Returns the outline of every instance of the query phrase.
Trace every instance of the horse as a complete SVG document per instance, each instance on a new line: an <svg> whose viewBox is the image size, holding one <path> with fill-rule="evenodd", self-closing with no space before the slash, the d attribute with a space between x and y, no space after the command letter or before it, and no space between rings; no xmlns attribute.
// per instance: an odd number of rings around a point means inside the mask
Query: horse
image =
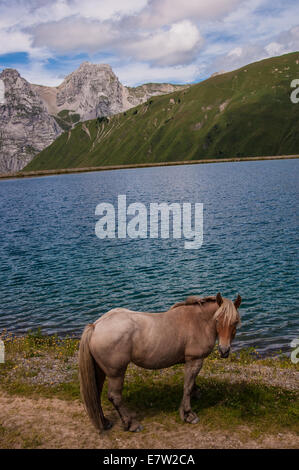
<svg viewBox="0 0 299 470"><path fill-rule="evenodd" d="M99 432L112 428L112 424L104 415L101 404L101 393L106 376L108 380L108 398L118 412L125 430L133 432L141 431L142 427L133 413L128 410L122 401L122 391L126 370L130 362L145 369L161 369L184 363L184 390L179 412L181 418L185 423L198 424L199 418L191 409L191 397L199 398L199 389L195 382L204 360L213 351L217 338L219 354L223 358L227 358L240 320L238 309L242 300L239 294L234 302L225 298L219 294L202 298L193 296L175 304L167 312L155 313L132 311L125 308L115 308L106 313L93 323L86 326L81 337L79 349L79 372L81 396L89 418Z"/></svg>

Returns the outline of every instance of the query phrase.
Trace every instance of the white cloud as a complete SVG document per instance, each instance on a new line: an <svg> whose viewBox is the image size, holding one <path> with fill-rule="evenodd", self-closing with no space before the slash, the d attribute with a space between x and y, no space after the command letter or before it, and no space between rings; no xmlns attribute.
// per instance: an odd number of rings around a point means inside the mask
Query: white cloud
<svg viewBox="0 0 299 470"><path fill-rule="evenodd" d="M299 50L299 25L297 25L286 31L284 31L277 36L277 42L282 45L285 52L289 52Z"/></svg>
<svg viewBox="0 0 299 470"><path fill-rule="evenodd" d="M299 16L299 2L292 0L243 0L44 0L0 0L0 55L16 52L27 52L29 56L27 65L14 65L31 81L49 84L58 84L62 76L78 66L77 57L84 55L94 62L109 62L130 85L147 81L166 81L185 82L207 77L215 71L233 69L254 61L274 55L299 50L299 26L295 24ZM47 61L51 57L60 65L59 70L48 72Z"/></svg>
<svg viewBox="0 0 299 470"><path fill-rule="evenodd" d="M0 55L5 54L13 53L19 51L32 52L31 42L31 38L29 34L19 31L0 29Z"/></svg>
<svg viewBox="0 0 299 470"><path fill-rule="evenodd" d="M167 30L161 30L151 34L145 35L136 41L123 44L122 48L126 52L130 54L136 59L144 61L148 61L162 66L175 65L187 63L193 60L203 42L202 38L197 27L188 20L185 20L174 24Z"/></svg>
<svg viewBox="0 0 299 470"><path fill-rule="evenodd" d="M71 8L72 12L71 14L78 14L83 17L88 18L96 18L102 21L110 19L120 18L120 17L129 15L133 15L141 11L147 4L147 0L101 0L75 0Z"/></svg>
<svg viewBox="0 0 299 470"><path fill-rule="evenodd" d="M62 79L57 72L45 69L45 64L42 62L32 62L27 65L21 65L17 67L22 77L26 79L29 83L48 86L57 86L62 83Z"/></svg>
<svg viewBox="0 0 299 470"><path fill-rule="evenodd" d="M228 53L228 56L235 56L240 57L242 54L242 49L241 47L237 47L235 48Z"/></svg>
<svg viewBox="0 0 299 470"><path fill-rule="evenodd" d="M199 68L196 64L192 64L185 66L151 67L147 64L141 63L131 63L124 66L113 67L113 69L122 83L128 86L133 86L145 83L152 82L179 83L181 84L194 82L199 74Z"/></svg>
<svg viewBox="0 0 299 470"><path fill-rule="evenodd" d="M107 52L109 48L119 52L128 53L138 60L148 60L158 64L165 59L165 66L170 64L187 63L194 59L196 55L196 49L202 42L202 37L193 20L220 17L245 0L215 0L208 2L204 0L133 0L65 0L12 0L0 8L0 15L3 19L3 27L9 25L19 30L23 34L30 33L33 38L33 50L27 45L25 50L31 52L36 48L61 53L88 52L86 53ZM144 46L144 58L142 59L142 48Z"/></svg>
<svg viewBox="0 0 299 470"><path fill-rule="evenodd" d="M219 18L230 11L244 0L183 0L150 0L146 9L141 14L139 20L143 26L157 27L179 21L184 19L203 20Z"/></svg>
<svg viewBox="0 0 299 470"><path fill-rule="evenodd" d="M51 50L61 53L74 52L86 52L93 53L110 46L119 39L119 32L108 22L101 23L97 21L71 17L57 22L53 22L39 25L33 30L34 38L33 45L37 47L47 47Z"/></svg>
<svg viewBox="0 0 299 470"><path fill-rule="evenodd" d="M123 57L130 57L138 61L147 61L151 63L165 66L189 63L195 58L203 41L197 26L186 20L176 23L165 29L160 29L154 32L133 33L117 29L115 23L107 22L101 22L79 18L70 18L57 22L39 25L34 30L34 40L33 45L40 48L47 46L50 50L62 53L74 52L101 53L106 53L112 50Z"/></svg>
<svg viewBox="0 0 299 470"><path fill-rule="evenodd" d="M299 50L299 26L295 26L286 31L272 37L273 40L265 45L260 42L255 42L244 44L236 47L225 54L219 54L214 57L214 60L209 63L206 70L209 74L219 70L230 71L241 67L250 63L271 57Z"/></svg>
<svg viewBox="0 0 299 470"><path fill-rule="evenodd" d="M147 0L75 0L11 0L10 2L0 3L0 27L8 27L16 25L26 27L44 23L59 21L73 16L84 18L95 19L102 21L120 18L127 15L134 15L146 7Z"/></svg>
<svg viewBox="0 0 299 470"><path fill-rule="evenodd" d="M269 56L274 56L279 54L282 53L283 49L283 45L278 43L274 41L270 43L265 47L265 49Z"/></svg>

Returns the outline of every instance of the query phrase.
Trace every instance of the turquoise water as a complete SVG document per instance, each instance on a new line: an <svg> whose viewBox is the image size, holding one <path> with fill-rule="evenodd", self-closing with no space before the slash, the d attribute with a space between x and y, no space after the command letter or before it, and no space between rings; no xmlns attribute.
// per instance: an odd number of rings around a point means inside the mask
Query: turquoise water
<svg viewBox="0 0 299 470"><path fill-rule="evenodd" d="M292 339L298 337L298 296L296 290L297 248L298 160L268 161L163 167L52 176L28 179L5 180L0 182L0 254L1 260L0 283L1 304L0 311L0 328L19 333L41 326L45 333L80 334L85 324L94 320L111 308L121 306L136 310L160 312L189 295L214 295L220 290L224 297L234 298L239 291L244 300L241 307L242 325L235 340L236 348L255 345L263 354L281 348L288 351ZM102 201L116 204L118 194L126 194L128 203L141 202L146 205L152 202L200 202L204 204L204 240L199 250L185 250L183 240L142 239L100 240L95 235L95 207Z"/></svg>

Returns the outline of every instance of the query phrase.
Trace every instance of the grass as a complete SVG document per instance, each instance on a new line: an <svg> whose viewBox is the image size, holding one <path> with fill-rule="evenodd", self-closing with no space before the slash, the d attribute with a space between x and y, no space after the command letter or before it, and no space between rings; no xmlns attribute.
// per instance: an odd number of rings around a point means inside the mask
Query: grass
<svg viewBox="0 0 299 470"><path fill-rule="evenodd" d="M42 444L42 440L41 436L37 433L24 434L19 431L10 429L12 428L5 427L0 424L0 436L1 448L5 448L7 449L16 447L15 446L18 442L18 447L23 449L27 449L38 448Z"/></svg>
<svg viewBox="0 0 299 470"><path fill-rule="evenodd" d="M57 122L60 127L65 131L67 131L72 128L73 124L77 123L80 119L80 115L75 113L72 113L68 110L63 110L59 112L57 116L53 116L54 118Z"/></svg>
<svg viewBox="0 0 299 470"><path fill-rule="evenodd" d="M265 429L273 431L284 429L299 431L298 426L299 411L298 406L298 396L293 392L287 391L274 387L270 387L259 384L241 383L230 383L226 380L199 378L198 383L202 399L193 401L193 409L200 416L201 424L209 429L229 428L247 425L259 430ZM126 387L124 394L126 400L132 409L138 409L140 414L146 416L147 421L154 417L166 418L170 415L174 417L176 421L180 422L177 410L180 404L183 389L182 384L182 373L168 377L164 375L158 380L152 382L152 377L143 375Z"/></svg>
<svg viewBox="0 0 299 470"><path fill-rule="evenodd" d="M53 169L82 168L115 165L127 165L209 159L238 158L297 154L299 146L299 137L296 125L298 119L299 107L290 101L291 79L296 78L299 54L296 52L254 63L232 72L222 74L168 95L156 96L135 108L111 117L107 121L95 119L83 123L89 130L90 138L84 130L82 123L78 123L70 132L66 132L40 153L24 168L23 172Z"/></svg>
<svg viewBox="0 0 299 470"><path fill-rule="evenodd" d="M202 399L193 401L193 409L200 417L200 423L208 429L237 429L242 425L250 428L253 436L257 436L265 432L278 432L289 431L298 432L299 413L298 392L286 389L282 386L274 386L263 383L257 379L252 381L244 380L244 369L253 365L266 366L278 371L289 369L299 371L299 365L292 364L287 356L280 354L266 358L259 358L259 354L252 348L233 353L225 362L219 360L215 350L205 362L203 370L197 380L201 393ZM0 389L13 396L57 398L65 400L80 400L80 392L76 356L79 341L75 338L59 338L55 336L43 336L40 330L21 337L2 333L5 344L6 362L0 365ZM145 423L153 420L173 427L180 422L178 411L183 391L183 366L179 365L163 370L145 370L130 364L127 372L124 390L124 398L129 407L136 410ZM63 374L59 383L51 383L50 379L40 383L34 381L42 369L50 368L54 361L61 366L63 371L68 371L66 379ZM222 375L227 365L231 366L230 371L231 377L242 376L239 381L229 380ZM107 399L107 390L105 384L102 399L104 409L112 409ZM0 428L0 436L6 433L5 428ZM6 436L9 441L17 436ZM38 435L29 438L38 440ZM32 447L32 441L27 445ZM29 369L25 364L30 364Z"/></svg>
<svg viewBox="0 0 299 470"><path fill-rule="evenodd" d="M5 347L5 351L8 356L16 356L20 354L25 358L31 357L35 357L46 354L54 355L54 357L66 359L74 355L75 352L78 348L79 340L73 337L60 338L56 335L44 335L40 327L36 330L30 330L25 336L15 336L11 333L7 333L4 329L0 338L4 340Z"/></svg>

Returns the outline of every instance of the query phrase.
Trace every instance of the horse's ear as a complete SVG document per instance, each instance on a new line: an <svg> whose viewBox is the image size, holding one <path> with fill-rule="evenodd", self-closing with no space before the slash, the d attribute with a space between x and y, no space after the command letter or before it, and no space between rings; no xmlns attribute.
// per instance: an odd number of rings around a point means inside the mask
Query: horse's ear
<svg viewBox="0 0 299 470"><path fill-rule="evenodd" d="M234 304L237 310L239 307L240 307L242 299L240 295L238 293L238 295L235 301L234 300Z"/></svg>
<svg viewBox="0 0 299 470"><path fill-rule="evenodd" d="M220 308L221 304L222 306L223 301L222 297L219 291L216 296L216 300Z"/></svg>

